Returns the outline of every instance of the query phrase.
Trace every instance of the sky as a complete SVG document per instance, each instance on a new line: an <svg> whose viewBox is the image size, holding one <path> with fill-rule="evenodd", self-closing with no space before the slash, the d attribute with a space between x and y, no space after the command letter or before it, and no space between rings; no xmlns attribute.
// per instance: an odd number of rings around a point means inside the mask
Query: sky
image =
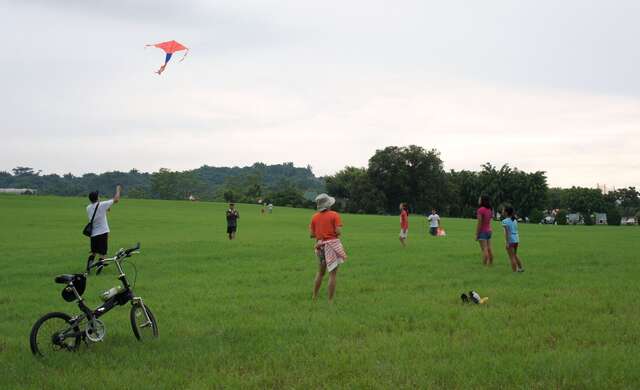
<svg viewBox="0 0 640 390"><path fill-rule="evenodd" d="M550 186L640 186L640 51L636 42L640 32L640 2L634 0L486 1L377 0L323 1L163 0L1 0L0 103L0 171L26 165L47 173L76 174L122 170L192 169L202 166L245 166L255 162L311 165L317 175L333 174L346 166L365 166L377 149L414 144L439 150L446 169L478 170L485 161L500 166L505 163L526 171L546 171ZM175 39L191 49L183 63L177 54L160 77L154 72L164 61L164 52L143 45Z"/></svg>

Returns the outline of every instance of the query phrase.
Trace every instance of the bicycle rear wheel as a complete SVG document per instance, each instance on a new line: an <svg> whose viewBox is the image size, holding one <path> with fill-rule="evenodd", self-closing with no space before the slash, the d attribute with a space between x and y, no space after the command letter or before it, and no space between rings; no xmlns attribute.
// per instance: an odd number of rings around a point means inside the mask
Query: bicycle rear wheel
<svg viewBox="0 0 640 390"><path fill-rule="evenodd" d="M77 349L81 341L81 337L78 334L78 327L71 329L71 317L65 313L57 312L51 312L40 318L33 326L30 335L30 345L32 353L37 356L46 357L60 351L73 351ZM66 336L70 332L74 333L75 335Z"/></svg>
<svg viewBox="0 0 640 390"><path fill-rule="evenodd" d="M133 303L130 313L130 317L132 329L135 336L139 341L145 341L158 337L158 329L156 320L153 314L146 305L139 303Z"/></svg>

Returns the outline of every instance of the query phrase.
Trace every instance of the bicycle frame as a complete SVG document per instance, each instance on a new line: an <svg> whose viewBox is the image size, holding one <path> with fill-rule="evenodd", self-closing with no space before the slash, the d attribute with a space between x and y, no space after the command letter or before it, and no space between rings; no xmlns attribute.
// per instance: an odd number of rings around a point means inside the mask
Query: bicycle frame
<svg viewBox="0 0 640 390"><path fill-rule="evenodd" d="M72 323L69 327L58 335L58 338L62 337L62 341L67 338L81 336L84 340L85 334L85 330L79 327L80 323L86 319L90 322L101 317L117 306L122 306L129 302L133 304L140 303L147 321L143 326L151 324L151 320L141 297L136 297L122 267L122 263L125 258L129 256L120 251L115 256L111 258L104 259L100 262L105 265L112 262L115 263L119 274L118 278L123 285L124 289L117 294L111 297L95 309L92 309L86 305L84 299L78 292L72 282L68 284L75 296L79 307L83 314L76 316L71 319Z"/></svg>

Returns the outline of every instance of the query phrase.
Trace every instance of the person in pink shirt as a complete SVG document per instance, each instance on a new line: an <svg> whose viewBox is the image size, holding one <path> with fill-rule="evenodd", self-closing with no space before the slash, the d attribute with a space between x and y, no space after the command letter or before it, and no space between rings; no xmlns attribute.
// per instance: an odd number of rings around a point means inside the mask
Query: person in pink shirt
<svg viewBox="0 0 640 390"><path fill-rule="evenodd" d="M399 239L403 247L407 246L406 245L406 240L408 236L408 227L409 229L408 216L407 208L404 202L399 205L400 213L400 225L401 229L400 232Z"/></svg>
<svg viewBox="0 0 640 390"><path fill-rule="evenodd" d="M490 197L486 195L482 195L479 199L479 207L477 210L477 224L475 238L479 243L483 259L483 264L490 267L493 263L493 255L491 247L491 241L492 231L491 224L493 216Z"/></svg>

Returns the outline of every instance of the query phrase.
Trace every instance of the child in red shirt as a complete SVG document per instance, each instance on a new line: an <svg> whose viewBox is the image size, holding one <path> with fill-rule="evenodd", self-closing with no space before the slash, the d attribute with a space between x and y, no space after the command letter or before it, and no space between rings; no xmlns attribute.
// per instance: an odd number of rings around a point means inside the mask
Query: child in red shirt
<svg viewBox="0 0 640 390"><path fill-rule="evenodd" d="M406 240L408 236L408 227L409 229L408 216L407 208L405 203L400 203L399 207L400 211L400 228L401 228L400 232L399 239L403 247L407 246L406 245Z"/></svg>

